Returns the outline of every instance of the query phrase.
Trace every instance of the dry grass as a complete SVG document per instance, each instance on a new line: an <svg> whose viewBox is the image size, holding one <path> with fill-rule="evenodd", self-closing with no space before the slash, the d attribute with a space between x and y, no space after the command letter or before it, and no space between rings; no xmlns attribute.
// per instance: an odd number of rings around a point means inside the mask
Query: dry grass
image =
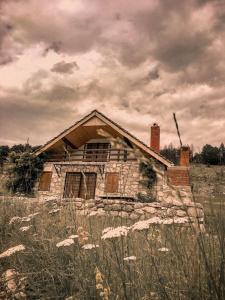
<svg viewBox="0 0 225 300"><path fill-rule="evenodd" d="M153 226L148 230L129 233L127 237L101 240L102 230L110 226L130 225L131 221L112 218L77 216L72 203L62 207L60 211L50 215L49 211L53 208L52 204L44 205L31 203L31 205L5 199L0 204L0 253L13 246L21 244L25 246L25 250L1 259L0 263L1 273L10 268L19 272L20 276L26 277L26 284L25 293L28 299L65 299L71 296L75 299L189 299L225 299L225 282L224 269L225 257L224 253L225 245L225 219L224 214L218 214L208 225L206 234L200 233L196 229L167 225ZM30 221L26 222L19 222L9 225L10 219L15 216L25 217L34 212L41 212ZM74 238L74 244L66 247L56 247L57 243L68 238L72 234L79 235L79 239ZM88 250L82 248L84 244L90 244L99 245L99 247ZM33 225L28 231L22 232L19 227ZM136 260L124 260L124 257L136 256ZM9 292L8 299L13 299ZM3 281L0 287L4 289Z"/></svg>

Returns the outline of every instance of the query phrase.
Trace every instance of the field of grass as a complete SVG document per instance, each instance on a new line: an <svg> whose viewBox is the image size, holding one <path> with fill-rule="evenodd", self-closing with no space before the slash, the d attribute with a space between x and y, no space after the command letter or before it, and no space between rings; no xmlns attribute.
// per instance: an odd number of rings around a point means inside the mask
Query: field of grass
<svg viewBox="0 0 225 300"><path fill-rule="evenodd" d="M209 166L198 164L194 165L191 165L190 172L191 182L193 186L193 191L195 198L196 202L199 202L203 204L205 212L205 214L209 217L214 214L214 212L220 211L225 213L225 166Z"/></svg>
<svg viewBox="0 0 225 300"><path fill-rule="evenodd" d="M115 218L77 216L72 203L62 206L56 203L40 204L33 202L29 204L5 199L0 201L0 272L2 276L0 283L0 299L105 299L133 299L137 300L160 299L225 299L225 276L224 272L225 256L225 215L218 211L212 221L206 224L206 232L199 231L198 225L194 227L183 227L176 225L151 225L149 229L141 230L132 230L130 220ZM8 281L4 272L10 269L19 272ZM19 251L14 253L4 252L8 249L20 245ZM115 230L107 231L108 227L118 228ZM14 289L10 288L15 280ZM28 216L35 213L40 213L35 215Z"/></svg>

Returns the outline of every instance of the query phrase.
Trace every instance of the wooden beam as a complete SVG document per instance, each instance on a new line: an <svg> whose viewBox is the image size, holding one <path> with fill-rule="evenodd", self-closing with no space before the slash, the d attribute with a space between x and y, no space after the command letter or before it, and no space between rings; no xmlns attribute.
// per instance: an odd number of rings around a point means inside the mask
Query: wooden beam
<svg viewBox="0 0 225 300"><path fill-rule="evenodd" d="M68 146L69 146L73 149L78 149L76 146L65 137L62 138L62 139L64 143Z"/></svg>
<svg viewBox="0 0 225 300"><path fill-rule="evenodd" d="M129 147L133 149L134 148L132 144L129 140L128 138L124 137L123 136L124 141Z"/></svg>

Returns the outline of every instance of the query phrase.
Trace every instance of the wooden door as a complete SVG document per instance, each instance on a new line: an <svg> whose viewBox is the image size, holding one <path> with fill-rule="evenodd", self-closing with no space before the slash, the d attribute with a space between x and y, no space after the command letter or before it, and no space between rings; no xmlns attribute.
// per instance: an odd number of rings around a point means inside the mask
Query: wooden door
<svg viewBox="0 0 225 300"><path fill-rule="evenodd" d="M118 192L119 184L119 175L118 173L110 172L111 173L106 173L105 182L105 192L108 193L116 193Z"/></svg>
<svg viewBox="0 0 225 300"><path fill-rule="evenodd" d="M63 197L66 198L79 198L90 199L95 197L96 179L96 173L84 173L84 175L81 173L71 172L67 172L66 175L64 190L64 193Z"/></svg>
<svg viewBox="0 0 225 300"><path fill-rule="evenodd" d="M80 187L79 196L81 198L88 199L92 199L95 197L96 179L96 173L84 173L84 175L82 174Z"/></svg>

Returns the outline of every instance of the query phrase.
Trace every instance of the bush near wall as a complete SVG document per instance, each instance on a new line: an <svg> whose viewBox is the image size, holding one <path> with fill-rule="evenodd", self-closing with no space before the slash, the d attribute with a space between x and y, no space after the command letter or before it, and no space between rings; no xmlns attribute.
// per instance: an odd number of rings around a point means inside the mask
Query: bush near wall
<svg viewBox="0 0 225 300"><path fill-rule="evenodd" d="M6 185L7 190L12 193L20 193L28 195L33 194L33 188L37 178L43 168L44 158L42 157L35 157L32 152L28 151L21 153L11 152L9 155L9 161L13 163L8 170L9 176Z"/></svg>

